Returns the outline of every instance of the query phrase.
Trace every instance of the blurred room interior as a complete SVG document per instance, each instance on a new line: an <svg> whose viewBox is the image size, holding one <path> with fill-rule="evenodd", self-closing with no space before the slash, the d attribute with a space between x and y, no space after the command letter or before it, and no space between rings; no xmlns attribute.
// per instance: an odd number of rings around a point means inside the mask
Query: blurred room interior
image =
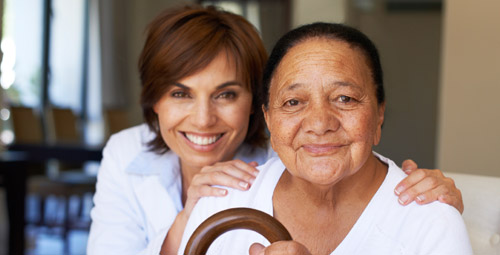
<svg viewBox="0 0 500 255"><path fill-rule="evenodd" d="M1 26L0 111L0 254L84 254L92 204L92 196L102 149L111 134L143 122L139 102L140 85L137 67L138 57L144 42L144 31L149 21L165 8L188 2L218 5L222 8L243 15L258 28L268 51L284 32L299 25L316 21L343 22L358 28L373 39L380 51L385 78L387 106L382 143L374 150L399 162L411 157L423 168L438 168L446 172L500 177L500 168L497 158L500 151L500 104L497 99L500 92L500 2L493 0L238 0L211 1L147 0L0 0Z"/></svg>

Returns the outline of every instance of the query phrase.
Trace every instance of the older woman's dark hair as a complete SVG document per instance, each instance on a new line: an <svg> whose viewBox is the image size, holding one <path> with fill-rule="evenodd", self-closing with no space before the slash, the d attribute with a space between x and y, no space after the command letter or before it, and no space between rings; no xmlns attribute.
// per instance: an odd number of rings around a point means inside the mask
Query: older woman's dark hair
<svg viewBox="0 0 500 255"><path fill-rule="evenodd" d="M261 79L264 65L267 59L267 53L256 29L247 21L243 17L217 9L211 6L205 8L197 5L165 10L150 23L146 41L140 57L139 64L140 76L142 87L140 102L145 120L149 127L156 135L149 145L151 149L159 153L164 153L169 149L163 140L160 131L157 114L153 110L154 105L159 101L169 87L180 79L190 76L208 66L220 52L225 52L235 65L238 78L242 81L253 96L252 105L252 115L250 116L249 127L246 135L245 142L255 146L265 146L267 139L263 114L260 108L262 103L259 99L262 92Z"/></svg>
<svg viewBox="0 0 500 255"><path fill-rule="evenodd" d="M302 26L288 32L278 41L274 47L264 70L263 81L264 90L261 96L266 110L269 102L269 93L270 83L276 69L283 58L291 48L300 43L312 38L325 38L335 40L343 41L361 50L365 56L371 69L372 75L376 88L376 97L379 104L383 103L385 99L383 83L383 75L378 50L370 39L357 29L341 24L319 22Z"/></svg>

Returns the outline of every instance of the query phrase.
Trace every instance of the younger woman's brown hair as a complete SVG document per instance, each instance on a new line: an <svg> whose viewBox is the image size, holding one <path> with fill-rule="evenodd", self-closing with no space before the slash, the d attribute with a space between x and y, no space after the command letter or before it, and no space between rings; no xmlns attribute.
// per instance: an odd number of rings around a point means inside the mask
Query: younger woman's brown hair
<svg viewBox="0 0 500 255"><path fill-rule="evenodd" d="M267 59L267 54L259 35L255 28L241 16L217 9L211 6L203 7L196 5L191 5L178 8L168 9L155 18L149 25L147 31L147 38L139 60L139 68L142 87L140 102L145 120L149 127L156 135L149 143L150 148L159 153L164 153L169 149L163 140L160 131L158 117L153 108L172 84L199 71L208 66L221 51L225 51L234 61L238 77L243 81L252 95L252 114L250 117L249 126L244 142L254 146L265 146L267 139L260 97L262 93L261 79L264 66Z"/></svg>

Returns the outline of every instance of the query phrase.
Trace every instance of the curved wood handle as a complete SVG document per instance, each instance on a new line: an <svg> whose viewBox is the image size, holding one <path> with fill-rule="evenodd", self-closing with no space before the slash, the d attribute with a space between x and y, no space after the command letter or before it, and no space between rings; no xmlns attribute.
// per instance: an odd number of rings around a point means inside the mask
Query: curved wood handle
<svg viewBox="0 0 500 255"><path fill-rule="evenodd" d="M184 251L184 255L195 255L206 254L207 251L212 242L219 236L228 231L235 229L246 229L253 230L261 234L272 243L281 240L292 240L291 236L284 226L281 223L271 216L261 211L249 208L232 208L216 213L204 221L194 232L190 238Z"/></svg>

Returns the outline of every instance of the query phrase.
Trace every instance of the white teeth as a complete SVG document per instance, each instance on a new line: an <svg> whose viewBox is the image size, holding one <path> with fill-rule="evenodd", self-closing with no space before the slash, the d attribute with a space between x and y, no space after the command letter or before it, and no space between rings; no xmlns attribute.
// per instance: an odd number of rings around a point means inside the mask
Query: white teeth
<svg viewBox="0 0 500 255"><path fill-rule="evenodd" d="M218 135L209 137L203 137L190 134L186 133L186 137L192 142L198 145L207 145L215 143L221 136L222 135Z"/></svg>

